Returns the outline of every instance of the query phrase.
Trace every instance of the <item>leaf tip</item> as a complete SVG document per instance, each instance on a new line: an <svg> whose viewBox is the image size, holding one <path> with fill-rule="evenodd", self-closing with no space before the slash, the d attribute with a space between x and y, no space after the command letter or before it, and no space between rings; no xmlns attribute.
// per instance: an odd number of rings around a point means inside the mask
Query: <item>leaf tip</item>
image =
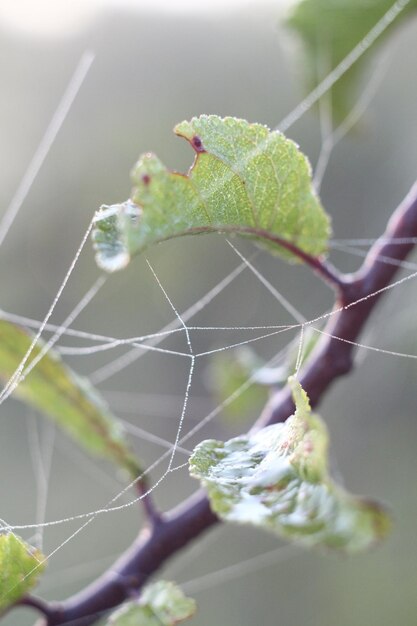
<svg viewBox="0 0 417 626"><path fill-rule="evenodd" d="M160 626L175 626L182 622L191 618L194 614L196 610L196 604L194 600L186 596L178 586L171 582L162 580L151 584L144 588L143 592L138 600L131 600L123 605L112 614L106 624L106 626L154 626L157 624Z"/></svg>
<svg viewBox="0 0 417 626"><path fill-rule="evenodd" d="M288 379L288 383L290 387L292 394L293 400L296 407L296 412L306 414L310 412L311 408L309 398L307 394L295 376L290 376Z"/></svg>
<svg viewBox="0 0 417 626"><path fill-rule="evenodd" d="M40 551L26 543L19 537L12 532L7 532L0 535L0 613L1 613L17 602L31 590L36 584L40 575L44 571L46 564L46 558Z"/></svg>

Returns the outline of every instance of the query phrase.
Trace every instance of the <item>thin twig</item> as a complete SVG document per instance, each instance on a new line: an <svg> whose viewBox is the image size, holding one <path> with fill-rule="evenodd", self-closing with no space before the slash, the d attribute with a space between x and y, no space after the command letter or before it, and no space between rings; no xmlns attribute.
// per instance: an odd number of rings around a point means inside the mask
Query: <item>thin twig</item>
<svg viewBox="0 0 417 626"><path fill-rule="evenodd" d="M142 505L146 515L148 522L152 527L156 527L161 523L162 519L161 515L157 509L154 502L147 482L143 476L141 480L137 481L135 485Z"/></svg>

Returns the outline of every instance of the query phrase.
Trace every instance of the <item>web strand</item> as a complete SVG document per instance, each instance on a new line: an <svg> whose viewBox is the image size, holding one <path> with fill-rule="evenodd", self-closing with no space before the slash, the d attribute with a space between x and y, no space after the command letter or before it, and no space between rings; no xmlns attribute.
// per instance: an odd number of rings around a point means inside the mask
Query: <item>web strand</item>
<svg viewBox="0 0 417 626"><path fill-rule="evenodd" d="M63 323L55 332L51 338L43 345L41 350L25 369L20 376L19 383L21 383L43 358L54 346L66 330L76 319L81 313L90 303L104 284L105 284L107 277L101 275L67 317Z"/></svg>
<svg viewBox="0 0 417 626"><path fill-rule="evenodd" d="M368 108L378 89L386 73L387 59L387 55L381 59L357 102L343 121L336 129L332 130L331 115L331 111L327 96L324 102L320 99L320 110L322 143L316 167L314 172L313 183L318 194L321 188L322 182L333 151L337 145L349 132L358 122Z"/></svg>
<svg viewBox="0 0 417 626"><path fill-rule="evenodd" d="M244 263L237 267L218 283L204 296L196 302L183 313L180 315L184 323L193 317L204 308L228 286L246 267ZM104 382L130 365L143 356L143 352L139 350L134 349L124 355L92 373L89 378L93 384L98 384ZM177 317L160 331L163 333L178 328L181 324ZM160 342L161 338L155 338L151 344L155 346Z"/></svg>
<svg viewBox="0 0 417 626"><path fill-rule="evenodd" d="M189 354L164 350L159 351L189 357L190 365L182 411L174 443L160 443L168 448L141 476L117 493L104 508L59 520L19 526L10 526L4 522L4 528L9 531L34 528L38 531L49 526L85 519L87 520L49 554L48 559L74 538L101 514L119 511L131 506L156 489L168 474L185 466L173 467L174 454L177 450L189 455L189 451L181 446L210 422L229 404L252 384L255 378L251 376L234 394L208 414L193 428L181 437L196 359L214 352L208 351L194 355L189 333L190 329L206 330L211 327L188 327L186 322L225 288L244 268L249 268L266 288L272 293L274 288L251 263L250 263L232 246L233 250L245 261L209 293L184 313L180 315L173 305L152 268L149 266L177 318L160 332L145 338L158 343L174 332L185 332ZM283 129L287 129L296 121L334 84L371 45L408 4L408 1L396 2L393 6L354 50L326 78L279 126ZM147 493L124 504L112 506L139 480L168 458L168 468L152 486ZM341 310L327 312L312 320L306 320L289 302L287 311L291 312L299 324L277 329L277 333L294 328L301 328L296 368L297 374L302 362L304 335L304 327L327 318ZM131 352L94 373L92 379L96 382L103 382L144 354L142 345ZM226 580L231 580L237 572L254 571L249 564L252 559L235 566L196 579L196 589L199 583L201 589L208 588L214 581L215 574L218 580ZM65 286L68 275L60 289L46 317L39 327L36 341L47 328L58 334L58 339L54 339L51 346L64 334L71 334L65 323L62 327L53 327L48 321ZM34 345L33 344L9 383L9 387L0 398L6 399L18 383ZM368 296L350 304L348 308L416 277L416 272ZM384 350L348 341L358 347L402 357L417 358L416 356ZM71 272L88 235L88 231L74 260ZM101 337L103 344L112 342L116 345L117 339L105 338ZM340 135L340 126L333 135L333 142ZM279 355L275 355L267 364L273 364ZM258 559L258 566L262 561L262 555L254 558L254 562ZM91 339L94 335L85 332L85 338ZM282 296L276 298L282 305ZM246 342L222 348L227 349ZM324 333L313 326L314 331ZM407 267L403 261L402 267Z"/></svg>
<svg viewBox="0 0 417 626"><path fill-rule="evenodd" d="M48 322L59 300L76 265L86 242L90 234L93 222L91 221L87 230L65 276L63 281L39 329L35 335L26 353L20 363L0 394L0 404L2 404L14 391L24 376L24 368L34 349L42 335L44 327Z"/></svg>
<svg viewBox="0 0 417 626"><path fill-rule="evenodd" d="M248 268L268 290L273 296L283 307L300 324L306 321L304 316L269 282L253 265L228 239L227 241L228 244Z"/></svg>
<svg viewBox="0 0 417 626"><path fill-rule="evenodd" d="M144 494L123 505L113 506L114 503L136 483L152 471L166 459L170 457L172 453L172 448L164 453L154 462L138 477L123 489L103 508L77 515L37 525L37 524L14 525L6 524L11 531L58 525L107 513L118 511L133 505L151 493L158 486L168 474L169 470L165 471L158 481ZM257 373L256 371L225 400L209 413L196 425L177 441L177 445L181 445L190 439L222 412L222 410L230 404L255 382ZM382 292L393 288L404 283L404 282L417 277L417 272L414 273L394 282L382 289L376 291L363 298L357 300L348 305L324 314L306 322L305 325L310 325L334 315L342 310L356 305L363 301L375 296ZM274 364L280 353L276 353L263 367L268 367ZM358 344L359 347L367 348L362 344ZM322 332L315 328L316 332ZM399 353L394 356L400 356Z"/></svg>
<svg viewBox="0 0 417 626"><path fill-rule="evenodd" d="M53 426L49 423L42 421L42 432L40 435L37 422L33 414L28 414L27 421L29 450L32 460L33 465L37 496L36 501L36 518L38 525L44 522L46 512L53 453L54 448L55 430ZM44 529L40 526L36 530L33 540L33 545L37 547L42 551L43 541L43 533Z"/></svg>
<svg viewBox="0 0 417 626"><path fill-rule="evenodd" d="M191 360L187 383L185 392L183 405L176 436L169 460L167 472L171 471L172 466L176 451L179 444L182 429L186 413L195 365L195 358L193 351L191 340L188 328L172 302L157 275L148 260L145 260L163 294L177 318L179 323L181 324L184 329Z"/></svg>
<svg viewBox="0 0 417 626"><path fill-rule="evenodd" d="M219 569L186 582L181 583L181 588L187 593L193 594L203 592L230 581L235 580L250 574L260 571L265 568L272 567L280 563L297 554L297 549L292 545L286 545L251 558L223 568Z"/></svg>
<svg viewBox="0 0 417 626"><path fill-rule="evenodd" d="M95 56L93 52L87 50L82 56L68 84L60 102L38 146L20 183L0 223L0 247L6 237L40 170L69 112L82 85L85 80L93 62Z"/></svg>
<svg viewBox="0 0 417 626"><path fill-rule="evenodd" d="M316 88L311 91L309 95L278 124L277 129L284 133L310 109L361 57L375 42L408 5L411 0L397 0L391 7L367 34L341 62L326 77Z"/></svg>

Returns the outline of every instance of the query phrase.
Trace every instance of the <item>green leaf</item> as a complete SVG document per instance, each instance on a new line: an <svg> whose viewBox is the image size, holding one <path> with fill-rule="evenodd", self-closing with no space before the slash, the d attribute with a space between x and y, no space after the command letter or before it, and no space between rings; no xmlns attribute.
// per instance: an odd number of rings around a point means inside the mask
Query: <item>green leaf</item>
<svg viewBox="0 0 417 626"><path fill-rule="evenodd" d="M256 433L231 439L225 443L213 440L204 441L196 447L190 459L190 472L193 477L198 478L207 490L212 509L224 521L247 523L270 530L282 536L308 546L322 546L346 552L354 552L368 548L386 535L390 526L389 518L383 508L375 502L348 494L331 480L327 467L328 436L326 426L319 416L311 413L308 398L297 381L290 379L296 411L284 424L271 425Z"/></svg>
<svg viewBox="0 0 417 626"><path fill-rule="evenodd" d="M154 154L144 154L133 169L132 175L135 186L131 200L121 204L103 207L96 214L93 235L97 264L109 272L125 267L132 256L159 242L178 236L217 232L242 235L256 240L287 259L296 260L292 254L270 238L280 238L311 255L320 255L325 252L330 231L329 221L312 187L310 164L294 143L276 131L271 131L265 126L230 117L204 116L176 125L176 134L187 139L196 152L194 163L187 175L169 171Z"/></svg>
<svg viewBox="0 0 417 626"><path fill-rule="evenodd" d="M303 43L304 51L304 59L303 66L307 74L308 88L312 90L333 69L338 65L369 32L374 26L393 5L393 0L312 0L300 0L295 6L287 21L288 25L298 33ZM357 84L367 62L375 47L371 47L335 84L330 90L332 110L336 121L342 121L350 111L356 97L355 93ZM392 32L394 26L406 19L417 6L417 0L411 0L378 40L378 44Z"/></svg>
<svg viewBox="0 0 417 626"><path fill-rule="evenodd" d="M62 428L80 445L90 452L113 462L128 471L130 476L137 477L141 471L140 467L124 438L123 427L111 413L103 399L87 380L80 377L67 366L55 351L49 350L23 381L16 387L14 394L28 404L51 418ZM13 374L32 343L33 336L15 324L0 319L0 378L6 383ZM44 345L40 340L35 346L27 363L28 366L42 351Z"/></svg>
<svg viewBox="0 0 417 626"><path fill-rule="evenodd" d="M31 547L13 533L0 534L0 613L19 600L36 585L39 577L45 568L45 557L41 552Z"/></svg>
<svg viewBox="0 0 417 626"><path fill-rule="evenodd" d="M174 583L165 581L159 581L146 587L137 602L132 601L125 604L110 617L106 626L173 626L192 617L196 609L195 601L185 596L179 587L177 587Z"/></svg>

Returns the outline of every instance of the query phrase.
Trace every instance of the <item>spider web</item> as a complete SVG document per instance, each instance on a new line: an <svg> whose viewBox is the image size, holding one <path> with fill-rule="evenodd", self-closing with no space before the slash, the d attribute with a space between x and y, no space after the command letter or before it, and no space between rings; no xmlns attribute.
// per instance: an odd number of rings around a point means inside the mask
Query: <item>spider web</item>
<svg viewBox="0 0 417 626"><path fill-rule="evenodd" d="M175 435L167 439L127 419L122 421L133 436L163 448L148 464L145 473L152 476L150 494L188 465L185 461L194 443L205 436L207 429L229 404L254 383L254 374L225 401L205 411L198 411L198 421L192 422L196 407L204 406L194 389L207 361L213 354L248 345L260 350L264 347L266 364L272 367L282 362L289 342L297 345L296 375L303 364L305 329L310 328L320 334L326 334L322 323L337 311L322 310L312 316L300 311L259 268L263 254L239 243L222 240L236 260L235 267L215 285L181 312L153 260L143 260L159 294L158 307L167 307L174 318L161 328L135 336L122 338L72 328L73 324L106 284L106 278L100 276L60 323L52 323L51 319L69 281L73 276L91 229L91 221L47 313L41 321L14 313L1 312L2 317L36 330L34 342L17 369L0 394L0 404L5 402L47 351L53 347L66 357L86 360L128 347L127 351L88 371L91 381L103 388L115 410L124 403L130 414L147 400L145 391L108 391L108 381L152 354L176 363L180 358L187 363L185 377L176 395L171 396L165 414ZM44 532L53 527L65 527L81 520L74 531L64 530L64 538L47 550L48 560L55 556L81 533L102 517L131 509L142 497L130 497L132 485L122 486L106 471L76 452L76 463L85 463L90 477L94 472L113 495L101 505L79 513L62 517L48 517L48 499L54 460L54 447L62 444L57 443L53 426L43 423L29 414L27 418L28 438L34 472L34 487L36 494L36 510L30 523L1 522L3 529L28 533L28 540L44 548ZM314 180L317 190L321 187L333 151L366 110L381 81L386 63L378 67L347 119L334 130L326 95L330 87L362 54L405 6L408 2L396 2L386 16L333 72L327 73L318 88L284 119L277 127L287 130L320 99L321 150L316 164ZM275 301L274 315L279 323L253 323L230 325L194 325L189 322L203 313L241 278L248 275ZM82 57L46 132L0 226L0 243L4 240L62 125L92 64L94 56L88 51ZM187 591L196 592L277 563L296 554L296 548L279 546L275 551L260 554L194 579L185 585ZM336 253L363 257L375 239L332 239L331 246ZM362 343L355 343L361 355L373 352L406 360L416 360L417 354L382 347L372 341L373 329ZM66 574L77 579L93 574L111 561L109 557L102 558L68 569ZM417 277L417 263L394 261L409 273L384 289L391 290ZM37 339L50 334L39 357L27 366L28 359ZM198 348L200 335L215 337L215 347ZM271 342L289 336L276 350L270 350ZM53 589L55 573L50 582L46 576L44 586ZM175 347L160 347L166 340ZM164 410L157 410L156 414L163 418ZM391 259L380 258L382 262L393 263ZM213 347L213 338L204 344ZM172 410L173 403L179 405L177 410Z"/></svg>

